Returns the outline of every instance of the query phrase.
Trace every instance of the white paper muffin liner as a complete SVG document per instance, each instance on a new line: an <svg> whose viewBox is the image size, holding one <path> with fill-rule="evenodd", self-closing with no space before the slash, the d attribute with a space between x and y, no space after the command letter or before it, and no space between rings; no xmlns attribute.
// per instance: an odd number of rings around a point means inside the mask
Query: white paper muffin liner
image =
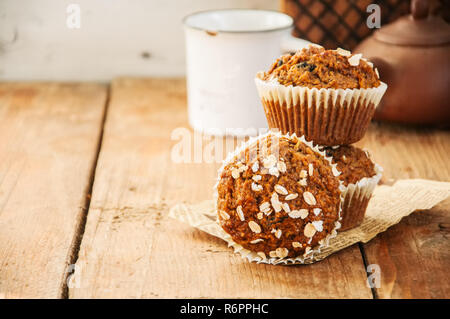
<svg viewBox="0 0 450 319"><path fill-rule="evenodd" d="M344 201L342 211L342 218L341 222L342 226L339 231L345 231L356 227L362 223L368 203L376 187L382 176L383 168L374 162L375 175L371 177L364 177L356 183L347 184L343 193Z"/></svg>
<svg viewBox="0 0 450 319"><path fill-rule="evenodd" d="M255 79L256 86L264 108L269 127L280 129L282 133L296 133L298 137L305 135L305 139L320 145L331 146L355 143L361 139L365 133L376 109L387 88L386 84L382 82L377 88L349 89L311 88L291 85L287 86L282 85L275 79L268 81L261 80L263 73L259 72Z"/></svg>
<svg viewBox="0 0 450 319"><path fill-rule="evenodd" d="M307 254L293 258L279 258L273 257L267 258L263 258L256 253L245 248L234 241L230 235L223 230L219 222L217 211L217 206L218 192L217 188L223 171L226 165L233 163L236 157L248 147L260 139L263 139L270 135L274 136L277 138L285 137L286 138L297 138L303 143L310 147L314 152L322 156L325 160L329 162L332 169L333 175L337 177L341 174L337 168L337 164L333 164L331 157L326 156L325 152L321 150L311 142L306 141L304 137L297 137L295 133L291 134L284 134L277 132L270 131L257 137L250 138L248 141L243 143L233 151L229 153L218 171L218 178L214 188L214 197L216 216L216 222L223 232L221 237L227 242L229 247L232 247L235 253L239 253L242 257L247 259L251 262L263 263L276 265L281 264L289 265L290 264L308 264L321 259L315 257L323 249L329 247L329 240L337 236L337 231L341 226L341 219L343 202L344 198L343 193L345 191L345 187L342 181L340 181L339 189L341 193L341 202L338 214L338 219L335 223L335 227L328 236L323 239L319 245L312 247Z"/></svg>

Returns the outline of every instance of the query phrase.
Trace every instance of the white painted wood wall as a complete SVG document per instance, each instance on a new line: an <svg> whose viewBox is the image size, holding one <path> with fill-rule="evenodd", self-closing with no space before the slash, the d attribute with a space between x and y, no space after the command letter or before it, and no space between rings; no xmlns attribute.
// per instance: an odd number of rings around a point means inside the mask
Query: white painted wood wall
<svg viewBox="0 0 450 319"><path fill-rule="evenodd" d="M51 80L74 81L108 81L112 78L125 75L138 76L159 76L163 77L182 76L185 72L184 49L184 35L181 20L187 14L201 10L223 8L243 8L278 9L279 0L231 0L225 1L211 0L35 0L0 0L0 80ZM81 9L81 29L70 29L66 26L67 6L72 3L78 4Z"/></svg>

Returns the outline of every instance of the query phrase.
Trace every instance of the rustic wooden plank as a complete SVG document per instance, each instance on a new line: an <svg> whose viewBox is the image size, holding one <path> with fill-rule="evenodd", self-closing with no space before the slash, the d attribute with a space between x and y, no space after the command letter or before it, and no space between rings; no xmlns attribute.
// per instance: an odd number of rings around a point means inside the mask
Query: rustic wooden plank
<svg viewBox="0 0 450 319"><path fill-rule="evenodd" d="M4 83L0 85L0 298L60 298L64 291L67 266L73 253L77 235L85 213L83 209L89 187L91 173L97 153L97 146L100 134L107 93L106 86L95 84L67 84L37 83L33 84Z"/></svg>
<svg viewBox="0 0 450 319"><path fill-rule="evenodd" d="M450 198L431 210L415 212L387 231L381 234L363 247L369 264L379 264L381 272L381 286L376 291L376 295L381 298L450 298L450 277L448 273L450 266L449 234L450 228ZM450 147L450 131L400 127L395 125L377 124L372 126L370 131L361 143L371 151L375 160L385 168L383 181L389 183L396 179L405 178L424 178L443 181L450 181L450 165L449 161Z"/></svg>
<svg viewBox="0 0 450 319"><path fill-rule="evenodd" d="M372 298L371 290L366 286L366 275L361 254L357 244L317 264L306 266L275 266L251 264L231 252L224 242L167 217L168 210L173 204L181 202L194 203L211 197L218 163L174 163L171 159L171 149L179 141L171 141L171 134L176 127L187 127L185 80L154 80L120 79L113 82L111 100L105 125L103 141L97 167L90 207L77 265L76 284L69 291L69 296L73 298L161 297L205 297L290 298L357 297Z"/></svg>

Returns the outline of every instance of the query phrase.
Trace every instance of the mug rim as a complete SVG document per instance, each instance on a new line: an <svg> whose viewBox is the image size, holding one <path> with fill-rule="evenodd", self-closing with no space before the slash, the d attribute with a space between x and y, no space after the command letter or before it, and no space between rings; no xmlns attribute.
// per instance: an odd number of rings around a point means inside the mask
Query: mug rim
<svg viewBox="0 0 450 319"><path fill-rule="evenodd" d="M287 29L292 28L294 22L292 17L282 12L276 11L274 10L260 9L232 8L230 9L214 9L197 11L189 14L185 16L182 20L183 25L187 28L203 31L209 32L232 33L236 34L237 33L263 33L283 30ZM290 20L289 24L285 26L271 28L267 28L259 30L226 30L220 29L208 30L210 29L189 25L187 22L188 19L194 16L207 13L222 12L226 11L237 11L260 12L275 13L275 14L286 17Z"/></svg>

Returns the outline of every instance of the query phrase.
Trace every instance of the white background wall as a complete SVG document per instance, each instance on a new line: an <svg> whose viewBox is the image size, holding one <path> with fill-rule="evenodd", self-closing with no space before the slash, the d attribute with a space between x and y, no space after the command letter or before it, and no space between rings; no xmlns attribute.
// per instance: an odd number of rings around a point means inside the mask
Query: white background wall
<svg viewBox="0 0 450 319"><path fill-rule="evenodd" d="M181 76L185 74L184 53L184 35L181 20L187 14L201 10L223 8L256 8L278 10L279 0L230 0L226 1L212 0L35 0L0 0L0 80L52 80L107 81L117 76L125 75L140 76ZM81 12L81 29L70 29L66 26L67 6L72 3L80 4Z"/></svg>

